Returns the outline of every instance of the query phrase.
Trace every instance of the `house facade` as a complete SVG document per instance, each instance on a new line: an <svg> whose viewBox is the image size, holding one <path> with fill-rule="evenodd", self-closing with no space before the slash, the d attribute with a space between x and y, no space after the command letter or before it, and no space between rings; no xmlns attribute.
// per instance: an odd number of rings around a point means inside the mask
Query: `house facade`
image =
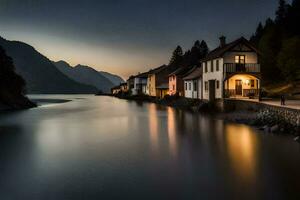
<svg viewBox="0 0 300 200"><path fill-rule="evenodd" d="M134 81L132 90L132 94L134 95L143 94L147 94L147 88L148 76L148 72L143 73L139 74L134 77Z"/></svg>
<svg viewBox="0 0 300 200"><path fill-rule="evenodd" d="M184 83L183 78L192 68L193 67L189 67L185 66L186 67L181 67L178 69L177 69L171 73L170 73L168 78L169 80L169 95L176 95L176 94L180 96L184 96Z"/></svg>
<svg viewBox="0 0 300 200"><path fill-rule="evenodd" d="M202 87L202 70L201 66L200 66L193 68L189 73L188 72L184 78L183 76L184 84L184 97L188 98L197 99L201 99L203 98Z"/></svg>
<svg viewBox="0 0 300 200"><path fill-rule="evenodd" d="M114 95L118 94L122 91L121 90L120 86L116 86L112 88L111 89L111 93Z"/></svg>
<svg viewBox="0 0 300 200"><path fill-rule="evenodd" d="M259 52L253 47L249 41L242 37L226 45L225 37L220 37L220 46L208 54L201 62L203 75L202 74L203 83L202 88L204 100L212 100L224 98L234 98L255 97L259 97L261 74L259 60Z"/></svg>
<svg viewBox="0 0 300 200"><path fill-rule="evenodd" d="M124 93L128 92L128 87L127 83L121 83L120 86L120 91Z"/></svg>
<svg viewBox="0 0 300 200"><path fill-rule="evenodd" d="M171 72L175 70L174 66L168 66L164 65L162 66L157 68L153 70L150 70L148 74L148 78L147 87L149 96L153 96L158 98L162 98L169 93L169 81L168 76Z"/></svg>

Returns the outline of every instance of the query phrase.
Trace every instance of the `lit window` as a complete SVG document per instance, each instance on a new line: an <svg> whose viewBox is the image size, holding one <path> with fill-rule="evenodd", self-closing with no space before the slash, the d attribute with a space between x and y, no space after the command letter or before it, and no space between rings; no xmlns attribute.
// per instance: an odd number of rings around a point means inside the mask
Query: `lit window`
<svg viewBox="0 0 300 200"><path fill-rule="evenodd" d="M239 63L239 56L235 56L235 63Z"/></svg>
<svg viewBox="0 0 300 200"><path fill-rule="evenodd" d="M235 56L235 63L244 64L245 62L245 56L243 55L237 55L239 56Z"/></svg>

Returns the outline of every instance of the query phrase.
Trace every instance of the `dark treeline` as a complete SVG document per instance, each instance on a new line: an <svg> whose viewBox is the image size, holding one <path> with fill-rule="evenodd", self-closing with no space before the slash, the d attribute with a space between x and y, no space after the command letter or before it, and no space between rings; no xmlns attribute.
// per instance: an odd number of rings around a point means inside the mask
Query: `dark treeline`
<svg viewBox="0 0 300 200"><path fill-rule="evenodd" d="M290 5L284 0L279 0L279 5L276 12L276 16L274 20L268 18L264 24L260 23L257 28L255 34L251 37L250 41L258 47L262 55L260 60L262 67L262 72L264 84L283 83L291 83L300 80L300 28L299 24L300 20L300 0L294 0Z"/></svg>
<svg viewBox="0 0 300 200"><path fill-rule="evenodd" d="M192 48L184 53L181 47L182 46L177 46L175 50L173 52L169 65L178 66L176 67L186 66L186 67L198 65L199 64L199 60L203 58L208 54L209 50L207 45L205 41L203 40L200 42L198 39L194 44Z"/></svg>
<svg viewBox="0 0 300 200"><path fill-rule="evenodd" d="M0 103L11 108L22 108L35 106L24 96L25 90L25 84L26 86L24 79L19 75L15 73L15 69L12 58L6 55L6 54L4 50L0 45Z"/></svg>

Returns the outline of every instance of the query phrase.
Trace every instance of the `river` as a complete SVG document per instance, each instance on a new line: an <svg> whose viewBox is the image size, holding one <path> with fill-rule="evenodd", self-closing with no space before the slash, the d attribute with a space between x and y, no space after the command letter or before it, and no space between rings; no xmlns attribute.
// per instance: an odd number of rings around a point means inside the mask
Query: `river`
<svg viewBox="0 0 300 200"><path fill-rule="evenodd" d="M140 103L109 97L100 97L84 95L34 95L30 97L41 102L39 107L28 110L0 114L0 145L1 149L0 158L0 200L23 199L37 200L84 199L267 199L300 199L300 145L293 141L291 137L266 134L248 126L228 123L211 117L179 110L150 103ZM67 102L57 101L67 99L72 101Z"/></svg>

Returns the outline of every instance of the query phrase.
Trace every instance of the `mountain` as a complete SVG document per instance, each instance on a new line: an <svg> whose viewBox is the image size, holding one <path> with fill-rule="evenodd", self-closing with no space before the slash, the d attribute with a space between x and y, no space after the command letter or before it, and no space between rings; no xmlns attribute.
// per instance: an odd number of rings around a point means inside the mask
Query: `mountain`
<svg viewBox="0 0 300 200"><path fill-rule="evenodd" d="M19 75L15 73L15 67L14 67L12 59L8 56L7 57L6 53L2 47L0 45L0 101L0 110L21 109L22 109L34 107L37 106L29 100L24 94L24 89L26 85L26 84L23 78Z"/></svg>
<svg viewBox="0 0 300 200"><path fill-rule="evenodd" d="M99 71L99 73L100 73L105 77L111 81L114 85L115 86L120 85L118 84L124 83L124 80L120 77L117 75L102 71Z"/></svg>
<svg viewBox="0 0 300 200"><path fill-rule="evenodd" d="M27 84L27 93L58 94L64 94L95 93L97 92L97 88L79 83L71 79L56 68L50 60L41 54L37 51L31 46L25 43L17 41L9 41L5 39L0 37L0 44L5 50L8 56L12 57L16 70L16 72L24 78Z"/></svg>
<svg viewBox="0 0 300 200"><path fill-rule="evenodd" d="M94 86L99 90L103 91L104 92L110 92L110 89L115 86L120 84L120 83L124 81L119 77L106 72L99 72L94 69L93 68L88 66L78 65L74 67L70 66L67 62L63 61L60 61L52 63L62 72L70 78L78 82Z"/></svg>

